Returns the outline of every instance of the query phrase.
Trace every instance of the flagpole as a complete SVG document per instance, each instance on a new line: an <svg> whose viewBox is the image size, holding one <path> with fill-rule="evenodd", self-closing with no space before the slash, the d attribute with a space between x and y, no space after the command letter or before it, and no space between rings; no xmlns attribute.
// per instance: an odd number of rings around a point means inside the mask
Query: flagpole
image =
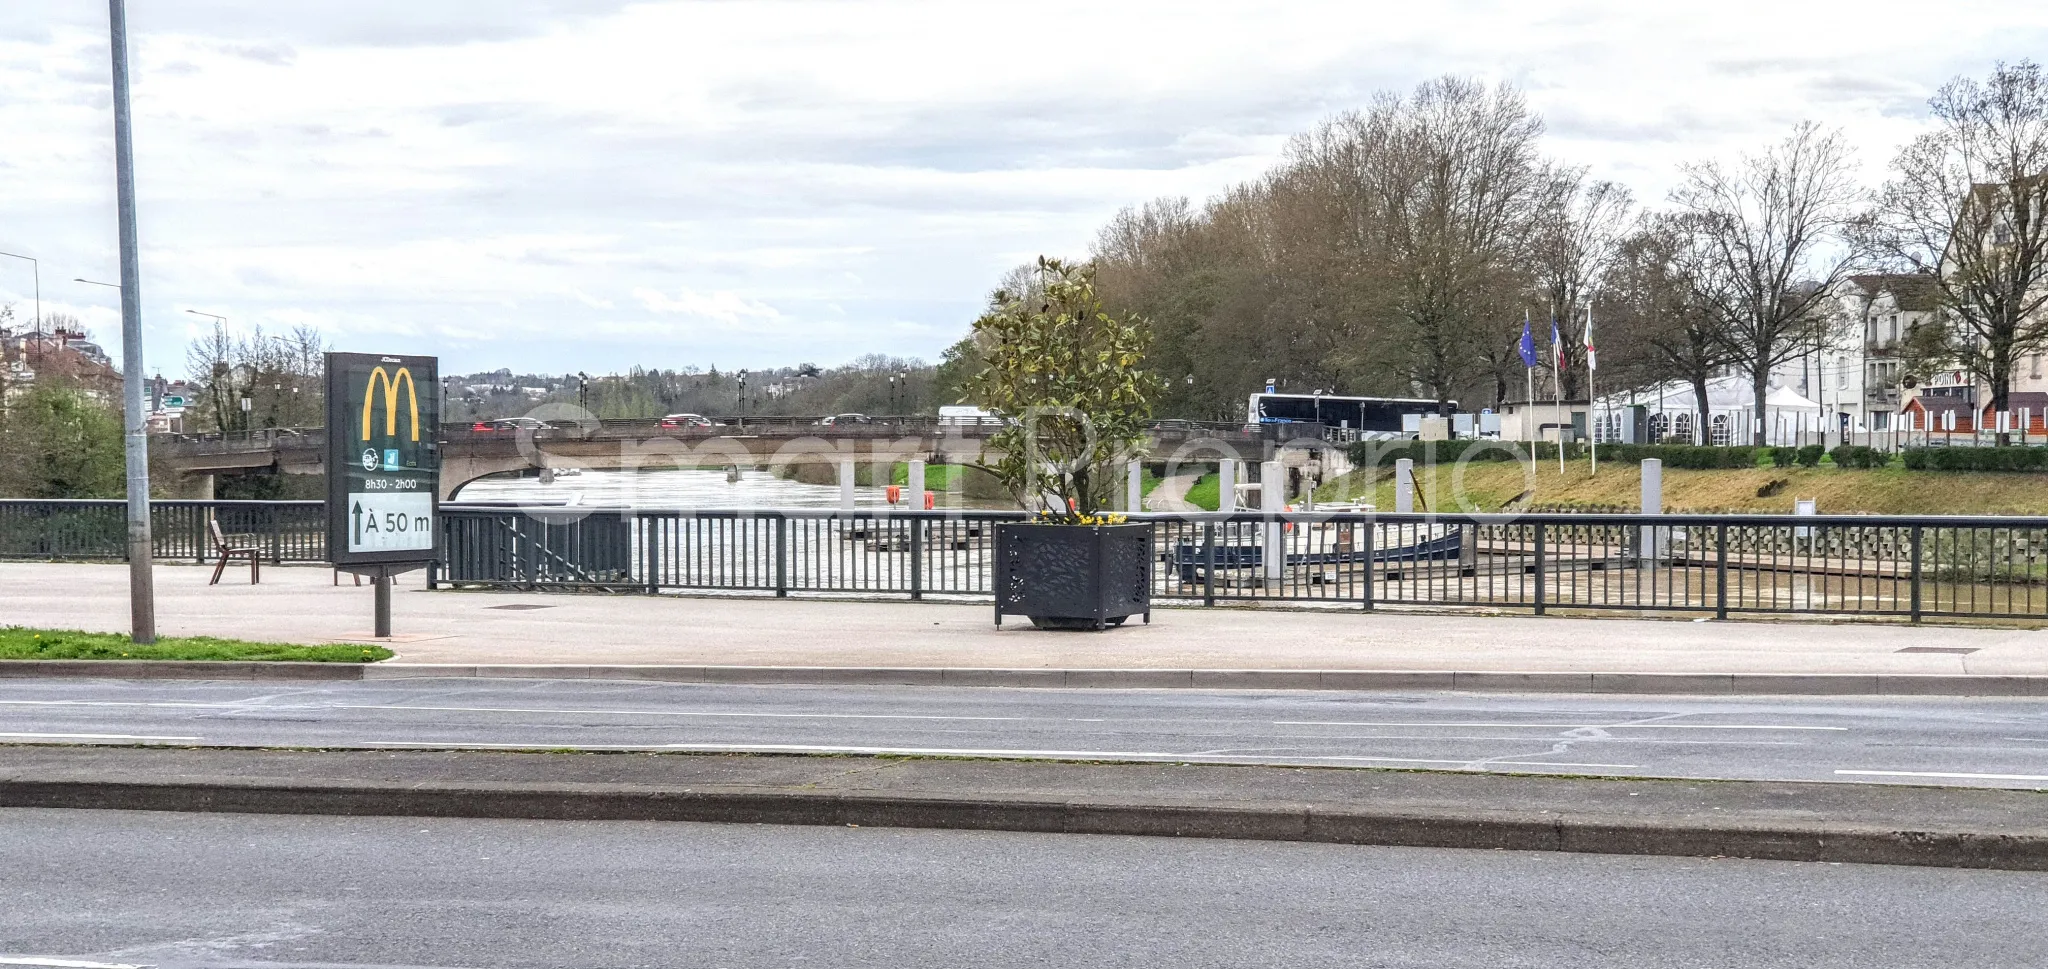
<svg viewBox="0 0 2048 969"><path fill-rule="evenodd" d="M1554 304L1551 305L1551 313L1553 350L1552 355L1553 369L1554 415L1557 425L1559 467L1561 478L1566 471L1564 424L1562 405L1562 378L1563 364L1561 338L1558 330Z"/></svg>
<svg viewBox="0 0 2048 969"><path fill-rule="evenodd" d="M1596 365L1595 361L1597 351L1593 342L1592 329L1592 308L1589 296L1587 318L1583 337L1587 358L1587 367L1589 424L1592 430L1589 442L1590 476L1597 476L1597 433L1599 426L1594 384Z"/></svg>
<svg viewBox="0 0 2048 969"><path fill-rule="evenodd" d="M1537 456L1535 445L1539 436L1534 433L1535 427L1533 366L1529 358L1525 358L1526 408L1526 416L1523 422L1526 442L1530 443L1530 471L1532 483L1536 472ZM1525 307L1525 337L1529 335L1531 326L1529 311ZM1531 344L1533 358L1533 340Z"/></svg>

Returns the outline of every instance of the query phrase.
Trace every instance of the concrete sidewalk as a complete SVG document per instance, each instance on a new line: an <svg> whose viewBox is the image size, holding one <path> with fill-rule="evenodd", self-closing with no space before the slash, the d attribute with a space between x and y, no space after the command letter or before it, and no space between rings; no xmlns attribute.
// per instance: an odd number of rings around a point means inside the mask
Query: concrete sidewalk
<svg viewBox="0 0 2048 969"><path fill-rule="evenodd" d="M1720 622L1244 608L1162 608L1151 623L1095 634L1040 632L1019 621L996 630L988 605L768 598L492 593L424 590L420 572L404 577L394 606L397 664L533 664L1049 670L1262 670L1712 674L1921 674L2048 677L2048 631L2014 628L1814 622ZM160 632L308 643L369 640L371 589L331 583L325 568L270 568L253 588L232 574L218 586L206 586L210 568L166 565L157 570ZM126 572L121 565L0 563L0 624L121 631L127 629ZM1925 647L1975 650L1966 654L1900 651Z"/></svg>
<svg viewBox="0 0 2048 969"><path fill-rule="evenodd" d="M296 814L696 821L1093 833L1393 845L2048 870L2048 824L2038 792L1837 784L1608 780L1475 774L1153 764L1097 764L735 755L219 750L0 746L0 806Z"/></svg>

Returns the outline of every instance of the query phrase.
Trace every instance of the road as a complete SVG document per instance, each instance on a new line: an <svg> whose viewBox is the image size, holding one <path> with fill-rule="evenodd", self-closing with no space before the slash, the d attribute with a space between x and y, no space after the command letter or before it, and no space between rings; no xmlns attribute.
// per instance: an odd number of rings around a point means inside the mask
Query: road
<svg viewBox="0 0 2048 969"><path fill-rule="evenodd" d="M2048 788L2048 702L1963 698L1719 698L1302 692L1055 690L871 687L722 686L633 682L453 678L329 683L48 680L0 680L0 742L375 747L667 748L679 750L913 754L1412 768L1661 777L1896 783Z"/></svg>
<svg viewBox="0 0 2048 969"><path fill-rule="evenodd" d="M1679 967L2037 967L2048 933L2038 911L2048 875L1968 870L1037 834L657 823L287 817L2 809L0 957L180 969L305 966L848 967L1236 966L1623 969Z"/></svg>

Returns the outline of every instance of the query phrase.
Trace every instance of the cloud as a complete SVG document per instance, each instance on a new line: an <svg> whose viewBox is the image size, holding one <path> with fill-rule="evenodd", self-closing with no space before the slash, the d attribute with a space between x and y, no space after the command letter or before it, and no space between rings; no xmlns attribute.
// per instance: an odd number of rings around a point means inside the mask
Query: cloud
<svg viewBox="0 0 2048 969"><path fill-rule="evenodd" d="M1805 116L1847 129L1870 174L1917 130L1925 90L2044 47L2048 10L1989 0L1955 0L1940 18L1876 0L1853 6L1733 0L1712 6L1573 0L1537 5L1481 0L1395 6L1312 0L1273 6L1198 0L941 3L924 0L291 0L153 0L131 4L145 311L152 361L173 372L183 357L183 308L199 306L246 323L317 322L338 347L444 353L448 369L618 370L631 365L767 365L800 356L828 363L872 352L933 358L970 323L983 295L1007 268L1035 254L1083 255L1098 226L1119 208L1165 194L1206 199L1272 165L1292 132L1445 72L1518 83L1549 120L1548 151L1661 199L1678 162L1757 148ZM115 272L104 7L69 0L0 2L0 158L0 248L42 258L46 301L101 302L63 280ZM24 265L0 259L0 302L27 303L33 285ZM1090 54L1049 56L1070 48L1075 24L1086 24Z"/></svg>
<svg viewBox="0 0 2048 969"><path fill-rule="evenodd" d="M784 319L783 314L767 304L744 298L730 291L699 293L685 288L674 298L654 289L640 288L633 291L633 295L651 312L670 315L680 315L732 325L748 321L776 322Z"/></svg>

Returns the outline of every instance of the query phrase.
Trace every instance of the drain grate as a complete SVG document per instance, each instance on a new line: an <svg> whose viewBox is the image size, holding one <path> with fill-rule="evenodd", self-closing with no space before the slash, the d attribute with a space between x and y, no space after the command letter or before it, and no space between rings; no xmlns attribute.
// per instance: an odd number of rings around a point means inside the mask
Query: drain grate
<svg viewBox="0 0 2048 969"><path fill-rule="evenodd" d="M489 609L512 611L522 611L554 608L555 606L547 604L534 604L521 603L517 604L509 604L485 607Z"/></svg>
<svg viewBox="0 0 2048 969"><path fill-rule="evenodd" d="M1952 654L1962 655L1976 652L1980 648L1960 647L1926 646L1913 646L1896 650L1897 653L1919 653Z"/></svg>

